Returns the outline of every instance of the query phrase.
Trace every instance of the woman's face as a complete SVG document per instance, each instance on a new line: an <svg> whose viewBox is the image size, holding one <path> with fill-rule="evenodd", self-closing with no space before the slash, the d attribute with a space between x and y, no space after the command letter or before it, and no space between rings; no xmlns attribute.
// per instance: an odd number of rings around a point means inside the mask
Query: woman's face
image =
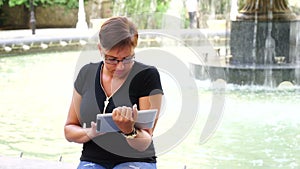
<svg viewBox="0 0 300 169"><path fill-rule="evenodd" d="M104 67L104 71L107 71L108 74L114 77L119 78L125 78L131 69L132 66L134 62L134 51L132 48L128 47L129 48L118 49L102 52L103 53Z"/></svg>

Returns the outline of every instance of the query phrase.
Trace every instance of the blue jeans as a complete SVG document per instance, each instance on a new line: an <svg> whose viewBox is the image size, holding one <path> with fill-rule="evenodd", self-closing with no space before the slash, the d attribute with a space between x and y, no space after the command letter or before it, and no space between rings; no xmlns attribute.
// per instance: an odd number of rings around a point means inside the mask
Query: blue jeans
<svg viewBox="0 0 300 169"><path fill-rule="evenodd" d="M115 166L107 164L104 164L102 165L91 162L85 161L81 161L78 166L77 169L156 169L156 163L138 162L129 162L121 163Z"/></svg>

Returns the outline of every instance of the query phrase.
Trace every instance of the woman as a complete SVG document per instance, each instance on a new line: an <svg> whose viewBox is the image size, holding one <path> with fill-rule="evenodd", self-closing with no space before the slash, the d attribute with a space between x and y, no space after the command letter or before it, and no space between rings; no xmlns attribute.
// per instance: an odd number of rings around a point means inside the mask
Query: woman
<svg viewBox="0 0 300 169"><path fill-rule="evenodd" d="M85 169L89 168L104 169L144 168L149 169L156 168L156 158L152 138L153 132L158 118L163 93L158 71L155 67L146 65L139 62L134 61L135 55L134 50L137 45L138 37L138 33L134 24L125 17L113 17L106 21L101 27L99 34L99 38L100 42L98 47L104 60L99 63L91 63L82 67L78 75L74 84L74 90L72 100L64 129L66 139L71 142L83 143L83 148L78 169ZM140 129L135 127L135 122L137 118L137 110L144 110L147 109L157 109L158 111L153 128L149 129ZM112 113L112 119L120 130L119 132L97 133L95 120L98 113Z"/></svg>

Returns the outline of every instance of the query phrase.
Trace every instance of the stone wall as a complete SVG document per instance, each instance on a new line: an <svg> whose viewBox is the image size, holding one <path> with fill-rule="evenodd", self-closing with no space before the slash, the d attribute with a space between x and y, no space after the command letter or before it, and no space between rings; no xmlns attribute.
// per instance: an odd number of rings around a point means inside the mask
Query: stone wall
<svg viewBox="0 0 300 169"><path fill-rule="evenodd" d="M37 28L42 28L49 27L47 28L56 27L75 27L77 22L77 9L65 9L64 7L58 6L52 6L50 7L37 7L35 11L36 24Z"/></svg>
<svg viewBox="0 0 300 169"><path fill-rule="evenodd" d="M7 4L5 4L1 7L0 16L0 29L9 29L7 28L15 27L16 29L21 28L25 28L23 27L28 26L29 19L29 11L23 6L18 6L11 8L9 8ZM26 22L27 20L28 22Z"/></svg>
<svg viewBox="0 0 300 169"><path fill-rule="evenodd" d="M35 10L36 28L71 28L75 27L78 19L78 14L77 16L78 9L67 9L64 7L56 5L58 6L36 6ZM30 21L30 12L28 8L24 6L20 6L10 7L5 3L0 9L0 29L23 29L30 28L29 19ZM91 26L90 19L94 19L105 18L110 17L112 13L111 8L112 1L108 0L91 0L86 3L85 4L86 21L90 27Z"/></svg>

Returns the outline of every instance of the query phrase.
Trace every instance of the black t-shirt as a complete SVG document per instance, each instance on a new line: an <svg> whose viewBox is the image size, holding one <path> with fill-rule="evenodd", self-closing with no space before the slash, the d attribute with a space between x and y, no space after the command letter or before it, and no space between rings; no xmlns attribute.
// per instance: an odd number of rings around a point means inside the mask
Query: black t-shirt
<svg viewBox="0 0 300 169"><path fill-rule="evenodd" d="M153 142L151 144L144 152L140 152L129 146L125 138L119 132L111 132L97 137L90 141L83 144L82 154L80 160L89 161L97 163L107 163L116 164L124 162L138 161L143 162L156 162L155 152ZM139 109L139 105L138 98L158 94L163 94L159 73L155 67L146 65L139 62L135 62L126 80L118 90L113 95L110 99L105 113L111 113L115 107L122 106L127 106L131 107L136 103ZM80 108L80 122L82 126L85 122L86 127L90 127L91 120L92 121L96 122L96 115L103 112L104 106L104 102L106 99L105 93L100 83L100 73L103 62L98 63L90 63L81 68L74 85L75 89L82 97Z"/></svg>

